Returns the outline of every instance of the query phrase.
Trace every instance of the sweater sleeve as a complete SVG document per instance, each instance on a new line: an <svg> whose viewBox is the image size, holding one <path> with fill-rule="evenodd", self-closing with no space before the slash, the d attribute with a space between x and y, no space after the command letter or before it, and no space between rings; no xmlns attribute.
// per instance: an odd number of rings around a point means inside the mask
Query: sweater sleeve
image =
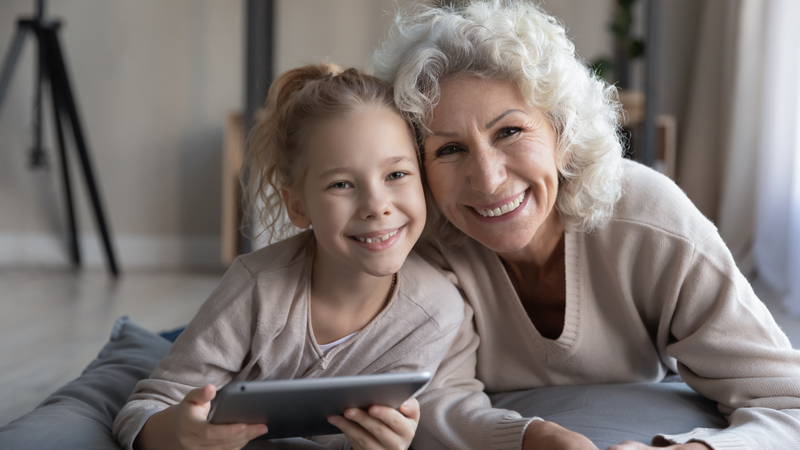
<svg viewBox="0 0 800 450"><path fill-rule="evenodd" d="M480 339L475 330L472 308L464 302L464 319L430 386L419 398L421 406L421 420L412 446L416 449L521 449L522 440L527 424L539 418L524 418L515 411L493 408L490 400L483 390L485 385L476 378L477 349L480 343Z"/></svg>
<svg viewBox="0 0 800 450"><path fill-rule="evenodd" d="M167 357L161 361L149 378L138 382L132 394L114 422L113 435L124 449L130 450L135 439L149 417L155 413L180 402L190 390L212 383L218 388L230 382L234 375L243 370L257 324L252 323L258 316L253 310L257 303L253 301L254 279L242 262L237 259L220 284L176 341Z"/></svg>
<svg viewBox="0 0 800 450"><path fill-rule="evenodd" d="M800 448L800 351L793 350L790 343L762 302L757 298L748 282L738 269L718 234L714 234L696 245L693 256L683 272L684 276L673 310L662 315L662 328L670 331L665 353L677 360L679 372L688 385L704 396L718 402L718 407L730 423L727 429L711 429L699 428L681 435L661 435L654 438L654 444L702 442L716 450L737 449L779 449Z"/></svg>

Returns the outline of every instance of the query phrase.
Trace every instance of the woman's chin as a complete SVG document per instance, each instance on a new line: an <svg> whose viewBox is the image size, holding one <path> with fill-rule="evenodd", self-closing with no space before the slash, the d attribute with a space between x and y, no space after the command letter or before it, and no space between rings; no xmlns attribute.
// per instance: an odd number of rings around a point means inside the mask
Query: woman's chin
<svg viewBox="0 0 800 450"><path fill-rule="evenodd" d="M530 243L532 236L527 236L527 233L521 232L512 232L499 235L474 235L467 233L471 237L489 249L500 254L504 254L517 252L523 249Z"/></svg>

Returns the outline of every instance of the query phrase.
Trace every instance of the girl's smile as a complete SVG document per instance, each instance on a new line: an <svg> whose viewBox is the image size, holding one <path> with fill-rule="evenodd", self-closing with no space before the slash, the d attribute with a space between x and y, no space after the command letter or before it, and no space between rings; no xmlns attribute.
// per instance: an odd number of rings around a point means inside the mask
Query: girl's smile
<svg viewBox="0 0 800 450"><path fill-rule="evenodd" d="M404 225L398 228L384 230L356 235L348 236L353 240L364 248L375 251L379 251L390 247L399 240L400 236L398 236L406 226Z"/></svg>

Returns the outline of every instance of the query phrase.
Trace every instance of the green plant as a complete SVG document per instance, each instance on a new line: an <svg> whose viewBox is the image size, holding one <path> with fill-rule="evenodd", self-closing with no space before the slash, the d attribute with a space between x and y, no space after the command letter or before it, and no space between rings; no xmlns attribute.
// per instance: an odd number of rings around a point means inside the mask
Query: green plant
<svg viewBox="0 0 800 450"><path fill-rule="evenodd" d="M645 45L642 40L632 35L631 30L633 22L632 8L639 0L616 0L613 19L608 28L614 36L614 59L606 56L598 58L591 62L591 66L597 75L612 83L616 83L621 88L628 88L630 84L629 68L630 62L643 56L645 52Z"/></svg>

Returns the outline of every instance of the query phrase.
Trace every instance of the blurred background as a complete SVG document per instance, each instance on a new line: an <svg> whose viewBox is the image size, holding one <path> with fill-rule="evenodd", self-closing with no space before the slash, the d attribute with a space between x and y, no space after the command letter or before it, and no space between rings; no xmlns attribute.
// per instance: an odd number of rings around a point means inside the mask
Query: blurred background
<svg viewBox="0 0 800 450"><path fill-rule="evenodd" d="M45 89L42 104L42 136L48 167L31 167L31 149L35 132L36 40L27 36L0 109L0 330L0 380L7 382L0 392L0 426L26 411L64 381L74 377L100 347L115 317L126 313L151 330L185 324L220 279L233 254L249 247L238 239L234 173L248 116L263 99L272 76L299 65L327 60L345 67L366 68L372 52L386 36L394 11L413 2L403 0L60 0L47 4L46 17L63 21L59 34L111 236L121 278L106 275L107 261L77 160L70 155L82 269L73 269L50 96ZM785 0L543 0L540 5L562 21L580 56L604 78L624 89L629 156L652 165L674 179L719 230L744 273L749 276L797 347L800 339L800 323L790 313L800 314L800 114L800 37L790 19L800 17L799 2ZM34 15L33 0L0 1L0 53L12 47L18 18Z"/></svg>
<svg viewBox="0 0 800 450"><path fill-rule="evenodd" d="M248 105L247 2L235 0L110 1L62 0L47 5L47 15L63 21L60 37L116 249L122 270L155 269L212 269L221 267L222 162L227 114L245 111ZM0 113L0 264L7 266L61 266L69 264L64 207L49 93L44 92L42 134L51 168L30 168L36 75L36 45L27 37ZM413 2L386 0L277 0L272 3L272 43L258 42L260 71L252 76L261 95L274 75L302 64L328 60L345 67L366 68L369 56L386 35L396 9ZM659 112L675 118L678 142L685 124L704 1L674 0L660 4L661 29ZM581 57L590 62L614 59L615 35L608 29L615 19L616 0L587 1L549 0L542 5L565 23ZM77 219L84 266L102 269L104 257L77 163L73 165ZM11 45L17 18L34 15L33 0L5 0L0 3L0 52ZM646 11L644 0L633 3L630 35L645 39ZM629 89L644 93L644 57L631 60ZM267 25L260 23L252 33L253 39L264 38ZM615 83L613 69L606 68L603 75ZM268 66L263 61L266 52L273 51ZM267 20L262 10L250 15Z"/></svg>

